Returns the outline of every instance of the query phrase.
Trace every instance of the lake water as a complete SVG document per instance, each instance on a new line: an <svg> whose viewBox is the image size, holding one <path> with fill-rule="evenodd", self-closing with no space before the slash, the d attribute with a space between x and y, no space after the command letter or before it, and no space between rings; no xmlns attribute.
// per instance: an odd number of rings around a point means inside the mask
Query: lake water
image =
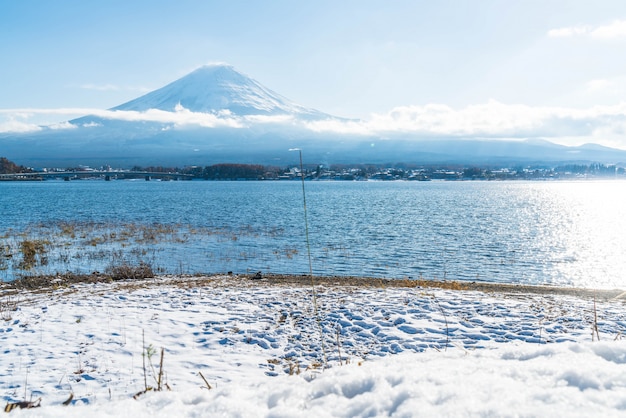
<svg viewBox="0 0 626 418"><path fill-rule="evenodd" d="M321 275L351 275L397 278L422 278L626 289L626 181L540 182L369 182L305 182L313 273ZM145 261L163 273L267 272L304 274L309 272L301 184L297 181L271 182L230 182L84 181L0 182L0 279L10 280L19 274L102 271L115 263ZM21 242L40 240L45 247L31 264L24 263Z"/></svg>

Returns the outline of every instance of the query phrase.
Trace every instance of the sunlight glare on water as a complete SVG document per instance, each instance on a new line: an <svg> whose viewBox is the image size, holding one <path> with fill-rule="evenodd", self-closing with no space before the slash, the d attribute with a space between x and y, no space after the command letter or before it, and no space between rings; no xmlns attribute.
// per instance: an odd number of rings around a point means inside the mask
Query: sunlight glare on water
<svg viewBox="0 0 626 418"><path fill-rule="evenodd" d="M554 183L545 188L540 206L543 210L548 229L543 236L546 246L555 248L554 257L555 270L562 276L576 278L576 285L584 287L614 287L623 288L626 284L626 184L622 182L581 182L577 183Z"/></svg>
<svg viewBox="0 0 626 418"><path fill-rule="evenodd" d="M321 275L440 279L565 286L626 289L626 181L482 182L322 182L310 181L306 186L313 273ZM96 181L52 182L0 185L0 201L3 215L0 219L0 280L9 280L20 271L20 242L25 239L42 239L48 243L44 262L25 272L51 274L60 271L103 271L108 265L121 262L119 252L132 263L143 260L167 273L262 272L308 274L302 210L302 191L299 182L100 182ZM61 232L65 223L74 229L71 234ZM126 237L127 231L136 231L135 235Z"/></svg>

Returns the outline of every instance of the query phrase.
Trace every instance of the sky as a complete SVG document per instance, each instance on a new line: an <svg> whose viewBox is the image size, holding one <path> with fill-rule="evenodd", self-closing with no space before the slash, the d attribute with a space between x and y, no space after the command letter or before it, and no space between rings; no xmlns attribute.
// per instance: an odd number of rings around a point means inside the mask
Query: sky
<svg viewBox="0 0 626 418"><path fill-rule="evenodd" d="M225 62L282 95L302 105L338 116L363 120L359 130L381 125L393 129L503 137L539 137L571 145L594 142L626 149L626 53L626 1L604 1L552 0L513 2L505 0L462 1L362 0L299 2L284 0L258 2L246 1L153 0L90 2L67 0L0 0L0 123L0 133L37 123L55 123L119 105L167 84L208 63Z"/></svg>

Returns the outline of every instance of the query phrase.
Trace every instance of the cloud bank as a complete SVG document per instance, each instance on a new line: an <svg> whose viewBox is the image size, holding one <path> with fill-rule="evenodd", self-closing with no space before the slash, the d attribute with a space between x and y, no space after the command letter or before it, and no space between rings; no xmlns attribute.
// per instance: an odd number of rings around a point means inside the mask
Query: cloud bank
<svg viewBox="0 0 626 418"><path fill-rule="evenodd" d="M153 109L144 112L89 109L26 109L0 110L0 116L4 116L5 121L0 123L0 132L25 132L41 130L41 126L29 122L30 118L39 115L52 116L69 114L92 115L103 120L116 120L138 122L152 122L166 124L169 129L192 127L245 129L254 126L270 124L296 126L321 134L343 134L359 136L380 136L384 137L399 136L411 138L453 137L464 138L517 139L541 138L566 145L578 145L591 142L626 149L626 103L610 106L596 106L584 109L560 107L536 107L518 104L506 104L493 100L485 103L456 108L441 104L432 104L396 107L385 113L372 114L369 118L360 120L332 119L311 121L299 120L290 115L264 116L239 116L226 111L215 113L193 112L179 105L173 112ZM62 122L46 126L50 129L71 129L77 127L77 123ZM100 126L99 121L85 120L80 126L87 128Z"/></svg>
<svg viewBox="0 0 626 418"><path fill-rule="evenodd" d="M604 40L621 39L626 38L626 20L616 20L607 25L596 26L586 25L582 25L553 29L548 31L548 37L562 38L582 36L597 40Z"/></svg>
<svg viewBox="0 0 626 418"><path fill-rule="evenodd" d="M458 109L446 105L436 104L397 107L384 114L373 114L369 119L360 121L349 121L333 120L309 122L305 126L316 132L388 135L402 135L422 137L443 137L509 139L519 139L540 138L567 145L578 145L591 142L626 149L626 102L613 106L597 106L585 109L579 109L559 107L537 107L515 104L505 104L492 100L483 104L473 105Z"/></svg>

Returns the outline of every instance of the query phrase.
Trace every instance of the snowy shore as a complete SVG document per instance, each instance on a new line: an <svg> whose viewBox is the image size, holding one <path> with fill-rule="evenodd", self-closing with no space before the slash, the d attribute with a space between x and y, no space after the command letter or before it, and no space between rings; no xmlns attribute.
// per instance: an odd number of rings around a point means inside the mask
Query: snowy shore
<svg viewBox="0 0 626 418"><path fill-rule="evenodd" d="M361 282L334 280L316 282L315 293L306 281L252 280L248 277L217 276L209 277L161 277L153 279L104 283L83 283L17 292L9 288L0 289L0 393L5 404L41 401L41 407L27 410L14 409L10 414L33 417L114 416L152 417L157 416L411 416L619 416L626 412L626 312L621 292L566 294L558 291L520 292L505 286L476 290L389 286L384 280ZM139 394L147 386L158 387L162 347L163 351L162 391Z"/></svg>

